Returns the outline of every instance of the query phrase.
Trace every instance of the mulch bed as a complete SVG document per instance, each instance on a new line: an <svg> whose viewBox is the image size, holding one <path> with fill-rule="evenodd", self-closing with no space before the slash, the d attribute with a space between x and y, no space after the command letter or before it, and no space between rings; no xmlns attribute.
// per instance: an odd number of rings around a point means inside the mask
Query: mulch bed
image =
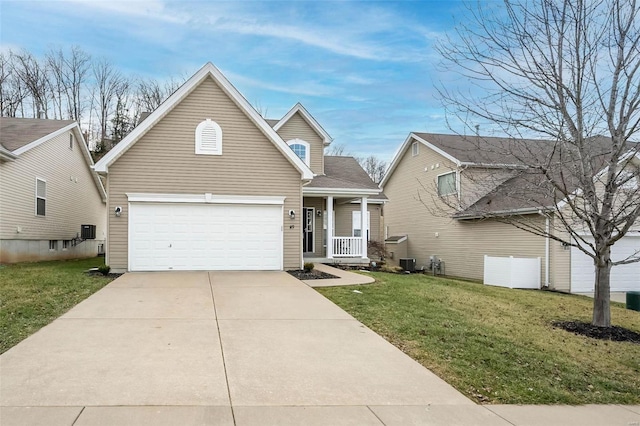
<svg viewBox="0 0 640 426"><path fill-rule="evenodd" d="M561 328L572 333L596 339L635 343L636 344L640 344L640 333L618 326L602 327L598 327L588 323L573 321L556 321L551 323L554 327Z"/></svg>
<svg viewBox="0 0 640 426"><path fill-rule="evenodd" d="M99 277L106 276L114 279L119 277L123 275L122 273L109 273L106 275L105 275L98 271L86 271L86 273L90 276L95 276Z"/></svg>
<svg viewBox="0 0 640 426"><path fill-rule="evenodd" d="M304 270L289 270L286 272L300 280L328 279L335 279L340 277L334 275L316 270L313 270L309 272L305 272Z"/></svg>

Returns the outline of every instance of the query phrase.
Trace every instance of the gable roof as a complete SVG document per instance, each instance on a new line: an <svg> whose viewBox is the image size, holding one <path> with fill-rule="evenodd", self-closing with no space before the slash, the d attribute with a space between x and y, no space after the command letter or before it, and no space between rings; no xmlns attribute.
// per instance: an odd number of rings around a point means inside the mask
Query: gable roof
<svg viewBox="0 0 640 426"><path fill-rule="evenodd" d="M0 156L12 160L16 159L22 154L68 131L72 131L85 161L89 169L103 202L106 202L106 191L98 175L93 169L94 163L83 135L79 126L76 121L70 120L56 120L25 118L14 118L0 117Z"/></svg>
<svg viewBox="0 0 640 426"><path fill-rule="evenodd" d="M369 175L362 168L355 158L346 156L324 156L325 168L325 175L318 175L308 184L303 188L317 188L327 190L334 189L360 191L376 196L377 199L386 199L379 186L373 182Z"/></svg>
<svg viewBox="0 0 640 426"><path fill-rule="evenodd" d="M151 128L172 110L179 103L195 89L206 78L212 78L238 107L262 132L301 174L302 180L311 180L314 175L310 169L286 144L276 132L260 115L240 93L212 63L208 62L167 99L129 134L95 164L94 168L97 172L108 173L108 167L112 164L132 146Z"/></svg>
<svg viewBox="0 0 640 426"><path fill-rule="evenodd" d="M313 116L298 102L287 113L283 118L273 125L273 129L277 131L292 117L298 112L302 117L323 140L325 146L329 145L333 140L330 136Z"/></svg>
<svg viewBox="0 0 640 426"><path fill-rule="evenodd" d="M53 137L62 132L69 130L76 122L72 120L57 120L25 118L0 117L0 146L6 150L17 155L44 141ZM56 135L51 134L56 133Z"/></svg>

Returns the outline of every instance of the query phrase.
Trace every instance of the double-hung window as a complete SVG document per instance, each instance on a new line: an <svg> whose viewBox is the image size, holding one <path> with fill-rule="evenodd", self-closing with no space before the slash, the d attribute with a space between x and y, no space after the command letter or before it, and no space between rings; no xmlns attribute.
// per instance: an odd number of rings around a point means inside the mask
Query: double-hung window
<svg viewBox="0 0 640 426"><path fill-rule="evenodd" d="M36 215L39 216L46 216L46 182L44 179L36 178L36 195L35 193Z"/></svg>
<svg viewBox="0 0 640 426"><path fill-rule="evenodd" d="M453 195L457 193L456 171L440 175L437 178L437 185L438 195L441 196Z"/></svg>

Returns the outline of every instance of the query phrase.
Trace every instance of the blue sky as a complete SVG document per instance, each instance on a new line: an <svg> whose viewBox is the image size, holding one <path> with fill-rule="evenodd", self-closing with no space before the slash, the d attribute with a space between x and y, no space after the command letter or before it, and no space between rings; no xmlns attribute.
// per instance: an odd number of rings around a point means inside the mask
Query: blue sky
<svg viewBox="0 0 640 426"><path fill-rule="evenodd" d="M335 143L346 145L348 152L361 156L375 154L387 162L410 131L449 132L434 85L445 77L437 71L438 57L433 47L435 41L453 28L453 19L464 7L459 1L403 1L399 2L259 1L226 2L208 1L55 1L0 1L0 46L3 50L24 48L39 56L53 47L79 46L96 57L105 57L126 73L163 79L178 76L188 77L208 61L214 63L253 105L267 111L268 118L281 118L298 100L310 111L333 137Z"/></svg>

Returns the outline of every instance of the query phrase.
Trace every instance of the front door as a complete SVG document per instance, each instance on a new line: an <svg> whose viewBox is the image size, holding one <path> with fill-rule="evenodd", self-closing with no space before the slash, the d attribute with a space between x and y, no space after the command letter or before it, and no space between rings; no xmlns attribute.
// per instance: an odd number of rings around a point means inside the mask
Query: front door
<svg viewBox="0 0 640 426"><path fill-rule="evenodd" d="M303 208L303 252L309 253L314 251L313 238L314 212L314 208Z"/></svg>

